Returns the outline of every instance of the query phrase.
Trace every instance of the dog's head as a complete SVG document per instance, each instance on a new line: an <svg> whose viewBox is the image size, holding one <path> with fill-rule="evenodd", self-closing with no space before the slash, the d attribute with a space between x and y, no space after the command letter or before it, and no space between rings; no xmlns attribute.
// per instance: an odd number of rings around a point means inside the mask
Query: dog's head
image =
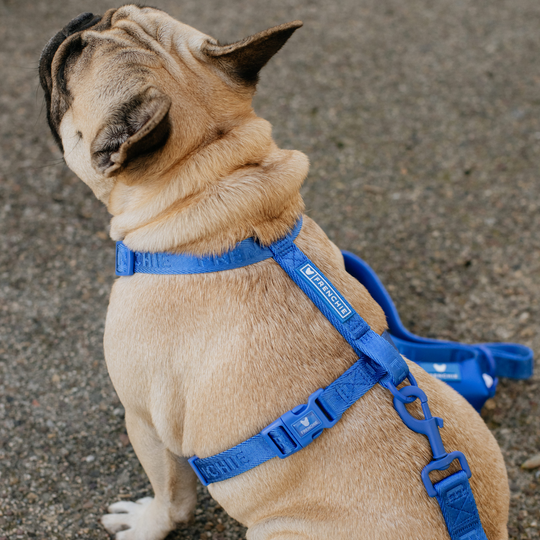
<svg viewBox="0 0 540 540"><path fill-rule="evenodd" d="M297 21L272 28L233 44L221 45L214 39L172 18L159 9L128 5L107 11L103 17L85 13L73 20L48 43L41 56L39 70L41 83L45 92L49 125L69 167L92 188L97 197L106 202L117 178L120 174L128 184L145 175L168 167L222 137L252 114L251 101L260 70L302 23Z"/></svg>

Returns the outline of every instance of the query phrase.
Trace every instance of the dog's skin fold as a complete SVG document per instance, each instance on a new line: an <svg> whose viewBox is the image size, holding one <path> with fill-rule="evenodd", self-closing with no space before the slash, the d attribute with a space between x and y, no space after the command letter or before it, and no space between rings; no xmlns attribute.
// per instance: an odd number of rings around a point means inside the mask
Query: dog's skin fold
<svg viewBox="0 0 540 540"><path fill-rule="evenodd" d="M231 45L224 45L156 9L128 5L97 16L85 13L65 27L45 48L40 63L40 78L45 91L49 123L68 165L94 192L112 214L111 237L138 251L220 254L249 236L267 245L288 233L304 209L299 189L308 172L308 160L301 152L280 150L272 140L270 124L254 114L251 104L259 71L301 25L298 21L273 28ZM315 389L327 386L356 361L355 353L310 301L272 259L236 270L184 276L137 275L117 279L112 291L105 331L105 353L110 376L126 411L129 438L151 482L155 497L113 504L101 521L118 540L161 540L196 508L195 475L185 460L195 454L202 458L223 451L254 435L286 411L302 403ZM449 537L437 502L427 496L419 472L432 459L426 438L410 431L397 416L389 393L377 385L344 414L342 420L305 449L284 460L275 459L230 480L211 485L208 490L230 515L249 527L247 537L254 540L330 539L416 539L445 540ZM445 418L442 436L446 449L464 451L473 472L471 484L488 540L506 540L509 493L504 463L497 444L477 413L454 391L411 363L410 368L429 398L433 414ZM345 271L341 254L313 221L306 217L297 244L333 282L376 333L386 329L385 315L363 287ZM431 475L434 482L456 470L456 465L448 471Z"/></svg>

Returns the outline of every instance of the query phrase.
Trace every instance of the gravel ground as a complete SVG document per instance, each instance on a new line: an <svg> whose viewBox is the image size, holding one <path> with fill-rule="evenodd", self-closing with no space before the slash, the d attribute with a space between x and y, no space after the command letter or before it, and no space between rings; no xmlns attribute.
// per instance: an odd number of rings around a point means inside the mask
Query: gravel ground
<svg viewBox="0 0 540 540"><path fill-rule="evenodd" d="M421 335L474 342L512 340L540 349L537 322L540 312L540 186L537 172L540 165L540 3L536 0L453 0L339 0L185 0L181 2L153 0L154 4L222 41L235 40L278 23L300 18L305 24L264 71L255 103L258 112L273 123L276 140L284 147L300 149L311 158L311 172L303 190L308 210L340 247L358 253L375 268L393 296L406 326ZM113 244L108 238L108 214L87 188L65 167L45 124L42 95L37 82L37 59L47 39L74 16L84 11L101 12L114 5L103 1L0 0L0 539L106 539L98 520L109 502L149 495L149 485L124 432L123 410L108 379L102 351L102 335L108 295L113 281ZM540 538L540 470L522 470L519 465L540 451L539 382L538 374L527 382L502 380L496 397L487 404L482 415L504 451L512 493L509 529L512 540ZM244 529L225 515L201 487L198 509L192 523L169 536L174 539L243 539Z"/></svg>

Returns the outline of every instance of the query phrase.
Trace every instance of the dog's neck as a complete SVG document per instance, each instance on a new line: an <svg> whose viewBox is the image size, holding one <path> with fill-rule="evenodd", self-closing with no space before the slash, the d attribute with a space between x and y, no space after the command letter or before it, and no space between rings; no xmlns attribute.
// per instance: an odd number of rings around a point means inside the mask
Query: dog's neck
<svg viewBox="0 0 540 540"><path fill-rule="evenodd" d="M266 246L285 235L292 227L303 210L303 202L299 192L300 187L307 174L309 165L307 157L300 152L280 150L272 140L270 123L262 119L255 116L178 164L166 173L130 185L120 177L111 193L108 207L113 216L111 224L111 238L122 241L133 251L188 253L197 255L220 254L232 248L236 243L249 237L255 237Z"/></svg>

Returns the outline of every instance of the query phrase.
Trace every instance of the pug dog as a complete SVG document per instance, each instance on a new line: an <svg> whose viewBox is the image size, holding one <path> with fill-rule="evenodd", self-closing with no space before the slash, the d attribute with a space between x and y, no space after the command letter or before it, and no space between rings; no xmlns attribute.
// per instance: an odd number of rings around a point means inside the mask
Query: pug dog
<svg viewBox="0 0 540 540"><path fill-rule="evenodd" d="M87 184L112 214L110 235L135 251L220 255L250 236L266 246L286 235L304 211L299 189L308 172L308 159L301 152L279 149L272 138L270 124L256 115L251 104L260 70L302 24L299 20L272 28L227 46L154 8L127 5L98 16L86 13L73 20L46 45L40 61L40 79L45 92L49 125L69 167ZM304 402L314 390L328 386L357 360L354 351L272 258L250 266L213 273L189 275L136 275L118 278L112 289L103 342L109 374L125 410L128 435L153 488L154 498L112 504L101 522L119 540L159 540L190 517L196 505L196 477L186 459L215 455L253 436L285 412ZM209 492L231 516L248 527L249 540L406 539L447 540L448 532L436 500L427 496L419 472L432 458L427 438L407 429L394 409L391 394L378 384L344 413L342 420L303 450L284 460L273 459L239 476L209 485ZM471 483L483 526L490 540L506 540L509 492L502 454L482 419L462 397L412 363L408 365L429 398L433 414L445 418L442 436L446 449L464 451L473 472ZM340 251L306 215L296 243L332 281L377 334L387 328L384 313L361 284L346 272ZM434 482L457 470L457 465L432 475Z"/></svg>

